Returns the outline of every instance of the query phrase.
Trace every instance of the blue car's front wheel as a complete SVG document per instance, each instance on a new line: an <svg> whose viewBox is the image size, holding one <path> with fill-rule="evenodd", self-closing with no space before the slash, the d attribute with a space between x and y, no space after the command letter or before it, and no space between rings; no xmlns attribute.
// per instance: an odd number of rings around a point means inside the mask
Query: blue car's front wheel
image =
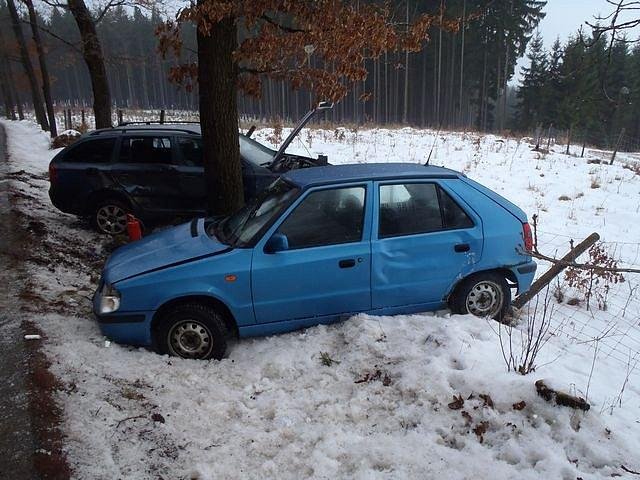
<svg viewBox="0 0 640 480"><path fill-rule="evenodd" d="M180 305L169 310L163 315L158 332L157 343L161 352L174 356L193 359L220 359L224 356L227 345L227 336L224 322L217 310L205 305L193 303Z"/></svg>

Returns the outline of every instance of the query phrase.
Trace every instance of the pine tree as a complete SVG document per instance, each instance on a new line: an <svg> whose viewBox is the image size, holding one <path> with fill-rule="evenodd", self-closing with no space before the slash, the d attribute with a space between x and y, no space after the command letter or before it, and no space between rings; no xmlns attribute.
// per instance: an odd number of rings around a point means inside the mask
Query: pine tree
<svg viewBox="0 0 640 480"><path fill-rule="evenodd" d="M549 61L543 47L543 41L539 32L536 32L529 49L527 56L529 63L529 67L523 69L523 78L520 85L517 97L519 101L518 119L519 127L526 130L533 128L544 120L544 106L543 95L548 77L548 67Z"/></svg>

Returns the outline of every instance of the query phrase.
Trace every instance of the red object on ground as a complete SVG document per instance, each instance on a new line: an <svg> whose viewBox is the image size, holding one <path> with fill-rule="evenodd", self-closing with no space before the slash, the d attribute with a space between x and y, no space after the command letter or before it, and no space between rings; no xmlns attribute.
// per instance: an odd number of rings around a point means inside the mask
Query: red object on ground
<svg viewBox="0 0 640 480"><path fill-rule="evenodd" d="M128 236L130 241L134 241L142 239L142 231L140 221L131 214L127 214L127 230Z"/></svg>

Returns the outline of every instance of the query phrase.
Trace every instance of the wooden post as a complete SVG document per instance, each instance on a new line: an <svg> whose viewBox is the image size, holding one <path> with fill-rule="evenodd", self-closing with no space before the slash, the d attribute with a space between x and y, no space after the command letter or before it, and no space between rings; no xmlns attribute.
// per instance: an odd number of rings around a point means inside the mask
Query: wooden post
<svg viewBox="0 0 640 480"><path fill-rule="evenodd" d="M118 125L122 125L123 123L123 112L120 108L118 111Z"/></svg>
<svg viewBox="0 0 640 480"><path fill-rule="evenodd" d="M65 130L68 130L69 128L66 111L66 107L64 110L63 108L63 114Z"/></svg>
<svg viewBox="0 0 640 480"><path fill-rule="evenodd" d="M567 140L566 155L569 155L570 153L571 137L572 131L571 127L569 127L567 135Z"/></svg>
<svg viewBox="0 0 640 480"><path fill-rule="evenodd" d="M623 137L625 132L625 128L622 128L614 149L610 161L609 165L613 165L620 143Z"/></svg>
<svg viewBox="0 0 640 480"><path fill-rule="evenodd" d="M573 262L592 245L601 238L596 232L592 234L572 249L556 263L551 266L548 271L543 274L540 278L533 283L528 291L518 296L512 303L514 307L521 308L527 303L568 266L567 264Z"/></svg>
<svg viewBox="0 0 640 480"><path fill-rule="evenodd" d="M81 115L82 125L85 125L85 111L83 108L81 111Z"/></svg>
<svg viewBox="0 0 640 480"><path fill-rule="evenodd" d="M551 131L553 127L553 124L551 123L548 130L548 137L547 152L551 151L550 150L551 136Z"/></svg>
<svg viewBox="0 0 640 480"><path fill-rule="evenodd" d="M581 158L585 157L584 156L585 149L587 140L587 136L586 131L583 138L582 150L581 153Z"/></svg>
<svg viewBox="0 0 640 480"><path fill-rule="evenodd" d="M541 133L541 126L539 123L536 129L536 144L535 149L536 151L539 150L540 145Z"/></svg>
<svg viewBox="0 0 640 480"><path fill-rule="evenodd" d="M163 109L161 109L160 114L160 124L164 124L165 118L165 110Z"/></svg>
<svg viewBox="0 0 640 480"><path fill-rule="evenodd" d="M69 129L71 129L73 128L72 119L72 113L71 109L68 109L67 111L68 121Z"/></svg>

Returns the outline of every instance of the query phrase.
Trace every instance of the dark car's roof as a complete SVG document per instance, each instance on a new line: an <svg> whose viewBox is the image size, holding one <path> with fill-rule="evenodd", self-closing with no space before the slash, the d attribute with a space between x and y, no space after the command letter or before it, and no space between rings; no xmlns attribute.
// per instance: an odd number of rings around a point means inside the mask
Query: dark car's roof
<svg viewBox="0 0 640 480"><path fill-rule="evenodd" d="M121 134L127 132L134 131L138 133L145 132L152 132L156 133L161 132L181 132L201 135L201 128L199 123L186 123L182 124L178 123L172 124L161 124L155 123L147 124L141 123L139 124L122 125L110 128L99 129L89 133L90 136L98 135L117 134Z"/></svg>
<svg viewBox="0 0 640 480"><path fill-rule="evenodd" d="M456 178L461 174L447 168L410 163L371 163L363 164L334 165L293 170L282 175L284 179L301 187L325 184L358 182L359 181L417 178Z"/></svg>

